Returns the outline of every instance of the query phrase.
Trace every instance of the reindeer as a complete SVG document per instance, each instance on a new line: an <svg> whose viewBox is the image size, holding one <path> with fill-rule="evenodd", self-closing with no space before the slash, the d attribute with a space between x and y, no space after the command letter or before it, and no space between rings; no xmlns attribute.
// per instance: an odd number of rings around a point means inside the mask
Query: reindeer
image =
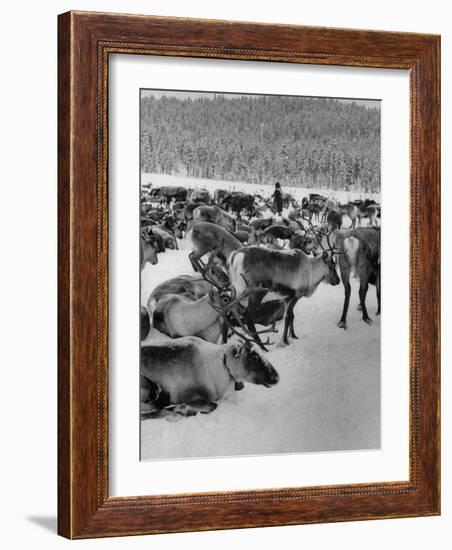
<svg viewBox="0 0 452 550"><path fill-rule="evenodd" d="M167 248L174 250L178 248L176 239L174 235L161 227L157 225L142 227L141 234L142 238L146 240L151 239L153 235L155 237L160 238L163 244L160 248L163 248L158 251L164 252Z"/></svg>
<svg viewBox="0 0 452 550"><path fill-rule="evenodd" d="M178 229L178 228L182 222L178 222L177 218L171 214L169 214L162 219L161 223L152 226L152 231L161 235L165 243L166 248L178 250L178 246L176 237L182 233Z"/></svg>
<svg viewBox="0 0 452 550"><path fill-rule="evenodd" d="M250 236L248 240L249 244L256 244L256 245L260 244L263 231L269 227L273 224L273 217L268 217L270 218L265 218L253 220L250 224Z"/></svg>
<svg viewBox="0 0 452 550"><path fill-rule="evenodd" d="M153 239L147 240L141 237L140 240L140 261L141 271L144 268L146 263L149 262L153 265L156 265L158 262L157 254L158 250L156 243Z"/></svg>
<svg viewBox="0 0 452 550"><path fill-rule="evenodd" d="M193 227L191 237L193 247L193 251L189 254L189 258L195 271L202 273L206 267L201 261L202 257L209 252L211 253L208 265L209 266L216 260L225 267L229 255L235 250L239 249L243 246L236 237L218 225L208 222L200 222Z"/></svg>
<svg viewBox="0 0 452 550"><path fill-rule="evenodd" d="M156 286L149 297L147 304L147 309L151 319L157 303L161 298L167 294L183 294L189 297L193 300L197 300L208 293L212 286L212 284L196 273L192 275L181 275L165 281Z"/></svg>
<svg viewBox="0 0 452 550"><path fill-rule="evenodd" d="M360 227L362 218L369 218L369 225L377 225L376 221L376 217L379 210L379 205L377 205L375 201L371 199L367 199L363 201L354 201L349 203L346 207L346 213L351 220L351 227L353 230L356 226L356 221Z"/></svg>
<svg viewBox="0 0 452 550"><path fill-rule="evenodd" d="M237 222L232 216L228 214L218 206L208 206L204 205L202 206L198 206L193 212L193 224L195 225L201 222L210 222L218 225L231 232L234 232L236 229Z"/></svg>
<svg viewBox="0 0 452 550"><path fill-rule="evenodd" d="M141 305L140 316L140 339L143 340L148 336L150 329L150 321L149 314L147 310L147 309L142 306Z"/></svg>
<svg viewBox="0 0 452 550"><path fill-rule="evenodd" d="M140 396L142 417L157 417L163 414L177 414L185 416L192 416L199 413L209 413L216 409L219 403L236 389L242 389L245 382L270 388L279 382L279 376L276 370L254 345L233 342L222 345L211 344L195 337L184 337L175 340L155 343L141 348L141 381Z"/></svg>
<svg viewBox="0 0 452 550"><path fill-rule="evenodd" d="M335 209L330 209L326 215L326 221L329 233L337 229L340 229L342 225L342 214L339 210Z"/></svg>
<svg viewBox="0 0 452 550"><path fill-rule="evenodd" d="M183 294L167 294L160 298L154 309L152 323L154 328L173 338L184 336L197 336L202 339L213 343L217 343L222 333L223 324L220 310L222 305L222 296L215 288L211 288L207 294L197 300Z"/></svg>
<svg viewBox="0 0 452 550"><path fill-rule="evenodd" d="M289 249L297 249L302 251L309 255L315 247L317 243L316 237L312 235L310 231L303 230L299 230L293 234L289 242Z"/></svg>
<svg viewBox="0 0 452 550"><path fill-rule="evenodd" d="M351 291L350 280L350 276L353 272L359 277L360 285L359 291L360 305L363 321L369 325L373 322L368 315L365 301L368 289L368 284L370 283L376 286L377 299L378 303L377 315L380 315L381 308L380 299L380 232L378 228L358 228L348 231L336 231L335 240L335 246L340 245L339 264L345 295L342 315L337 327L347 329L347 323L346 319L349 305Z"/></svg>
<svg viewBox="0 0 452 550"><path fill-rule="evenodd" d="M221 201L220 205L227 210L231 210L231 212L236 214L238 221L241 221L241 211L246 210L250 219L253 215L255 198L253 195L247 194L240 191L234 191L227 194Z"/></svg>
<svg viewBox="0 0 452 550"><path fill-rule="evenodd" d="M266 243L270 245L275 244L276 240L279 239L285 241L289 241L294 234L294 229L286 225L272 225L265 229L262 234L261 238L262 242Z"/></svg>
<svg viewBox="0 0 452 550"><path fill-rule="evenodd" d="M246 335L233 330L241 313L235 309L244 298L244 295L237 297L230 285L218 285L214 279L204 278L197 275L182 275L166 281L157 286L151 294L147 304L147 310L142 307L142 321L145 313L147 317L153 319L153 327L172 337L188 331L190 335L196 335L208 341L217 342L222 327L223 342L227 342L228 332L234 333L244 340L249 340ZM261 303L255 314L255 323L262 325L271 325L271 330L262 332L273 332L275 323L283 317L285 309L282 300L273 300ZM248 288L245 297L257 290ZM150 328L141 329L147 334Z"/></svg>
<svg viewBox="0 0 452 550"><path fill-rule="evenodd" d="M151 295L149 302L149 309L152 313L152 323L154 328L173 338L184 336L196 336L212 343L217 343L223 333L223 340L227 341L227 332L223 330L225 319L229 311L233 310L236 319L239 315L235 310L239 303L259 289L247 288L238 298L230 286L220 286L213 280L205 294L198 298L195 294L206 290L206 285L192 279L176 278L157 287ZM266 318L277 315L277 305L274 304L260 311L260 318ZM236 332L241 337L247 341L247 336ZM176 292L186 288L188 292Z"/></svg>
<svg viewBox="0 0 452 550"><path fill-rule="evenodd" d="M210 206L211 202L211 198L210 194L208 190L204 188L200 189L194 189L189 192L188 196L188 200L192 202L200 202Z"/></svg>
<svg viewBox="0 0 452 550"><path fill-rule="evenodd" d="M319 195L311 194L309 200L305 196L302 200L301 210L303 217L308 219L310 221L313 219L319 223L321 212L323 216L325 203L326 199L320 197Z"/></svg>
<svg viewBox="0 0 452 550"><path fill-rule="evenodd" d="M293 327L294 315L293 311L296 304L301 297L308 297L312 295L322 281L334 285L340 284L340 280L337 274L333 250L326 251L319 257L312 257L299 250L281 251L252 246L233 252L228 261L229 276L237 294L241 294L248 284L258 288L260 286L272 291L284 298L286 304L284 332L278 346L288 345L288 332L292 338L297 338ZM249 297L247 310L244 317L244 321L257 343L261 340L256 331L254 320L254 312L266 294L266 290L254 293Z"/></svg>
<svg viewBox="0 0 452 550"><path fill-rule="evenodd" d="M193 225L193 214L194 210L200 206L202 206L206 204L200 201L190 201L188 202L187 202L183 210L184 219L187 224L187 228L190 229Z"/></svg>
<svg viewBox="0 0 452 550"><path fill-rule="evenodd" d="M237 230L232 234L243 244L247 244L249 239L250 233L250 232L243 230Z"/></svg>
<svg viewBox="0 0 452 550"><path fill-rule="evenodd" d="M367 211L367 215L369 219L369 226L373 226L376 227L378 226L377 219L381 214L381 209L380 205L376 204L372 204L368 206Z"/></svg>

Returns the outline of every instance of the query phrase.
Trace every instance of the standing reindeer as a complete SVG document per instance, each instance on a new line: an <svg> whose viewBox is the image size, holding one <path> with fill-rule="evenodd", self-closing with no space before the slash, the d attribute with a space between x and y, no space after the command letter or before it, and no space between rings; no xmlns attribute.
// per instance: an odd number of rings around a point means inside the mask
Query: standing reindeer
<svg viewBox="0 0 452 550"><path fill-rule="evenodd" d="M227 259L232 252L241 248L243 246L236 237L218 225L208 222L200 222L193 227L191 237L193 247L193 251L189 254L189 258L195 271L202 272L205 268L200 259L206 254L210 253L209 265L216 259L224 266L226 266Z"/></svg>
<svg viewBox="0 0 452 550"><path fill-rule="evenodd" d="M284 331L278 346L288 345L288 332L292 338L297 338L293 326L295 305L302 296L308 297L312 295L322 281L334 285L338 285L340 280L337 274L333 250L326 251L319 257L312 257L299 250L281 251L252 246L233 252L229 258L228 265L231 281L238 295L244 291L248 284L254 287L266 287L263 291L254 293L249 297L247 310L244 317L244 321L255 340L259 343L259 336L256 331L254 317L254 313L268 290L275 292L284 298L286 306Z"/></svg>
<svg viewBox="0 0 452 550"><path fill-rule="evenodd" d="M237 223L235 219L224 211L219 207L215 205L213 206L202 205L197 207L193 212L193 224L195 225L202 222L210 222L220 226L228 231L233 232L236 230Z"/></svg>
<svg viewBox="0 0 452 550"><path fill-rule="evenodd" d="M340 247L339 264L345 295L342 315L337 327L347 329L347 315L351 293L350 276L353 273L359 277L360 286L359 291L360 307L363 321L370 325L372 322L368 314L365 302L369 283L376 286L377 299L378 303L377 316L381 312L380 295L380 232L378 228L358 228L348 231L336 231L335 240L335 246Z"/></svg>

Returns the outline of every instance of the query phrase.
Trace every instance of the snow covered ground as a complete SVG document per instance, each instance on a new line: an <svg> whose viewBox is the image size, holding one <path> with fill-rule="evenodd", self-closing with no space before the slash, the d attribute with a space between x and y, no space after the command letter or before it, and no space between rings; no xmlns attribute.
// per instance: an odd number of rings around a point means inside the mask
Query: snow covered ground
<svg viewBox="0 0 452 550"><path fill-rule="evenodd" d="M281 349L272 346L268 358L280 374L280 383L271 388L246 384L244 390L237 392L227 401L223 401L213 413L171 421L167 419L150 419L141 421L141 460L178 458L370 449L380 448L380 318L375 315L377 306L375 288L371 286L367 297L368 311L375 324L368 326L361 319L361 314L358 310L358 282L353 279L347 331L337 328L336 324L341 314L343 301L343 284L333 287L322 283L312 297L301 299L295 310L295 330L300 339ZM147 264L142 273L142 304L145 305L153 288L162 281L180 274L192 272L188 257L189 242L180 241L181 249L177 251L170 250L160 255L158 265ZM166 337L153 329L147 340ZM276 341L277 335L270 335Z"/></svg>

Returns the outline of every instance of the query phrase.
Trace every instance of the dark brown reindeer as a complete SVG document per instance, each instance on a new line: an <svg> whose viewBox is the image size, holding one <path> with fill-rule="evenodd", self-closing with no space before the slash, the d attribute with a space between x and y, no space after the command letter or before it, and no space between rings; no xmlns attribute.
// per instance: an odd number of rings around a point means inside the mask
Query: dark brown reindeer
<svg viewBox="0 0 452 550"><path fill-rule="evenodd" d="M335 209L330 209L327 214L326 217L326 222L329 233L337 229L341 229L342 223L342 214L339 210Z"/></svg>
<svg viewBox="0 0 452 550"><path fill-rule="evenodd" d="M231 211L233 213L235 213L238 221L241 221L241 212L245 210L250 218L252 217L254 210L255 196L238 191L234 191L227 194L222 200L220 204L221 207Z"/></svg>
<svg viewBox="0 0 452 550"><path fill-rule="evenodd" d="M244 321L254 339L259 343L259 336L255 328L254 313L268 290L275 292L283 298L286 303L284 332L278 346L288 345L288 335L293 338L297 338L293 327L295 305L301 297L308 297L312 295L322 281L334 285L340 284L340 280L337 274L333 251L324 251L320 257L312 257L299 250L284 251L274 250L253 246L233 252L228 261L228 265L231 282L239 296L248 285L266 287L264 291L254 293L249 297L247 310L244 316Z"/></svg>
<svg viewBox="0 0 452 550"><path fill-rule="evenodd" d="M340 245L341 253L339 256L339 265L345 293L343 311L337 327L347 329L347 324L346 320L349 304L351 291L350 280L350 276L353 272L358 275L360 283L359 293L360 305L363 321L369 324L373 324L368 314L365 302L369 283L376 286L377 299L378 303L377 315L379 315L381 310L380 295L380 286L381 282L380 275L380 230L373 228L357 228L339 235L336 241L336 246Z"/></svg>
<svg viewBox="0 0 452 550"><path fill-rule="evenodd" d="M370 325L372 321L369 316L365 302L369 284L375 284L378 304L377 315L380 314L380 232L379 228L368 227L348 230L337 230L328 235L319 236L319 244L316 249L318 253L327 242L338 251L338 260L342 282L344 286L344 302L342 315L338 323L339 328L347 329L347 314L349 306L351 291L350 276L354 274L359 278L360 286L359 291L360 307L363 321Z"/></svg>

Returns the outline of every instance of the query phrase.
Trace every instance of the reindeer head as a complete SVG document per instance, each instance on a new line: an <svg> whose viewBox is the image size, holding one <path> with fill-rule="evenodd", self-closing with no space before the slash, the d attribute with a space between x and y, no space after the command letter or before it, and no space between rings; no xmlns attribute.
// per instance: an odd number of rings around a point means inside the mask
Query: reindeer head
<svg viewBox="0 0 452 550"><path fill-rule="evenodd" d="M236 343L228 344L225 351L226 361L226 365L234 379L238 381L244 381L259 385L263 385L266 387L271 387L277 384L279 380L279 376L276 370L273 366L254 345L246 342L244 343Z"/></svg>
<svg viewBox="0 0 452 550"><path fill-rule="evenodd" d="M339 285L340 281L338 274L337 275L336 263L334 255L334 251L324 251L322 254L322 260L328 268L328 273L324 280L325 282L334 286Z"/></svg>

